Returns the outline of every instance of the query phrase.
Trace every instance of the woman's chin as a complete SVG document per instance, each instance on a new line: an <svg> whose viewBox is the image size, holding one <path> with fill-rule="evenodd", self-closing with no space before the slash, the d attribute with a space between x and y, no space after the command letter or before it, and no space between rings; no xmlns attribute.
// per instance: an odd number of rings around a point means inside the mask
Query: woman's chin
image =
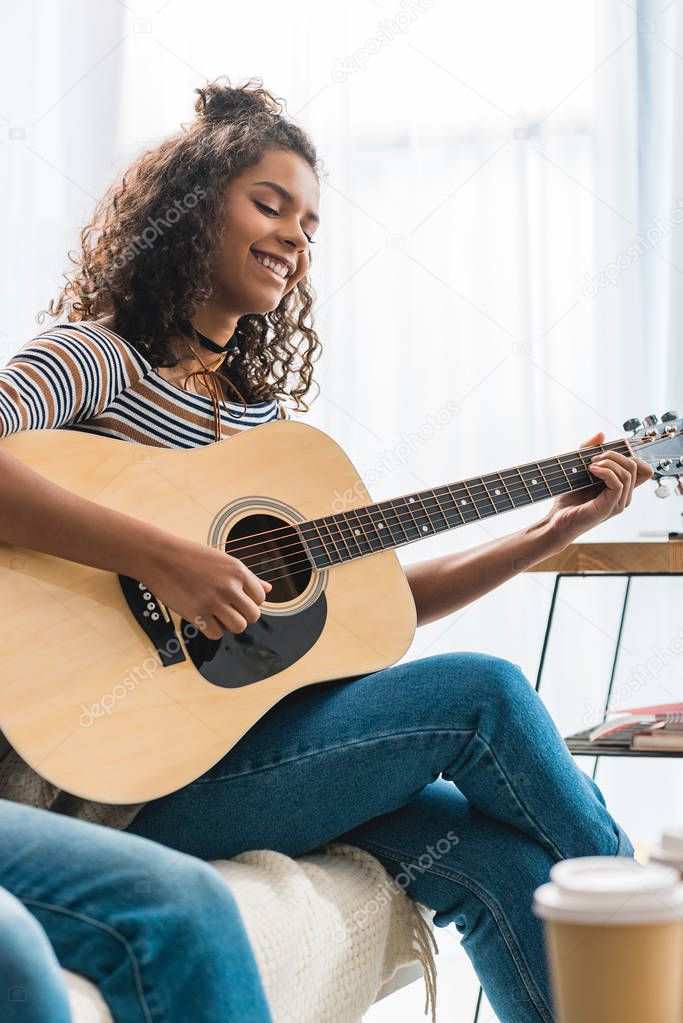
<svg viewBox="0 0 683 1023"><path fill-rule="evenodd" d="M264 315L276 309L281 301L282 295L279 299L275 296L259 295L261 296L254 296L249 303L250 308L244 312L245 315L249 313Z"/></svg>

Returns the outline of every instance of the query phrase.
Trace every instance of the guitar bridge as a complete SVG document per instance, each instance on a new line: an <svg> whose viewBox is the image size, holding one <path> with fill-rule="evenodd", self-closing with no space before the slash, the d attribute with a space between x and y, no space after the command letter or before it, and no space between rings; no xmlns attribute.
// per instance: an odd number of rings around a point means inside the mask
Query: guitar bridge
<svg viewBox="0 0 683 1023"><path fill-rule="evenodd" d="M134 618L154 646L163 667L182 662L187 659L182 647L171 618L166 608L144 584L130 577L118 574L118 579L125 599Z"/></svg>

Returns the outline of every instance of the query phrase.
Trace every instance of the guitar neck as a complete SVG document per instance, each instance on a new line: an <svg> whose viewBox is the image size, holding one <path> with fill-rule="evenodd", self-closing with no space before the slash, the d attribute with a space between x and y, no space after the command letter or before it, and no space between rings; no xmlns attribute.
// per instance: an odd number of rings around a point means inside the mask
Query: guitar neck
<svg viewBox="0 0 683 1023"><path fill-rule="evenodd" d="M566 493L601 484L588 470L588 464L594 455L606 450L618 451L628 456L632 455L629 444L622 439L476 477L299 523L298 528L308 554L317 569L322 569L391 548L400 547L432 535Z"/></svg>

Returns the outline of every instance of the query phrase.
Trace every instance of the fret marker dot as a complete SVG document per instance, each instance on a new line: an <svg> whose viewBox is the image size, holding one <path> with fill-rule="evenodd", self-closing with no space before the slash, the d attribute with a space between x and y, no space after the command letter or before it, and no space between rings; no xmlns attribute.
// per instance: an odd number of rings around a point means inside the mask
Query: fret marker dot
<svg viewBox="0 0 683 1023"><path fill-rule="evenodd" d="M494 492L495 495L500 495L501 491L499 489L495 489Z"/></svg>
<svg viewBox="0 0 683 1023"><path fill-rule="evenodd" d="M467 500L465 499L461 499L461 505L465 505L467 504Z"/></svg>
<svg viewBox="0 0 683 1023"><path fill-rule="evenodd" d="M572 467L572 473L576 473L577 472L577 468L576 467Z"/></svg>
<svg viewBox="0 0 683 1023"><path fill-rule="evenodd" d="M384 528L384 524L383 523L379 523L379 527L380 529Z"/></svg>
<svg viewBox="0 0 683 1023"><path fill-rule="evenodd" d="M537 479L533 478L531 482L535 485L538 482Z"/></svg>
<svg viewBox="0 0 683 1023"><path fill-rule="evenodd" d="M354 531L355 535L360 535L360 529L355 529Z"/></svg>
<svg viewBox="0 0 683 1023"><path fill-rule="evenodd" d="M423 532L428 532L428 528L425 524L422 528Z"/></svg>
<svg viewBox="0 0 683 1023"><path fill-rule="evenodd" d="M409 500L410 503L414 503L415 499L414 497L410 497Z"/></svg>

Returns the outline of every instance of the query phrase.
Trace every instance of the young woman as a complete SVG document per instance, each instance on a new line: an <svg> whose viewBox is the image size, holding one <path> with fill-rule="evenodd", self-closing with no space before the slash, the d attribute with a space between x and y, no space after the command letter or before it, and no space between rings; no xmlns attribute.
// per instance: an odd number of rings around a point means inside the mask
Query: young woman
<svg viewBox="0 0 683 1023"><path fill-rule="evenodd" d="M2 807L0 881L33 908L47 900L58 911L38 913L62 963L94 977L123 1020L224 1019L230 992L222 989L219 967L226 946L207 904L219 894L205 861L261 847L296 857L337 838L372 852L415 899L434 909L437 926L455 925L501 1023L552 1021L540 925L530 913L532 894L558 859L595 854L632 856L631 842L608 812L598 788L575 764L539 698L517 665L485 654L456 652L411 661L360 678L342 679L297 690L271 709L220 762L193 784L143 806L116 807L70 799L45 783L9 749L0 780ZM218 81L199 91L196 120L136 161L102 202L82 236L82 254L57 303L48 310L64 321L25 345L0 376L0 422L4 431L51 427L85 430L149 444L184 448L205 444L283 415L286 400L304 411L320 342L311 324L310 252L319 218L319 164L311 141L258 81L236 88ZM5 495L0 511L1 539L146 581L160 599L188 620L204 619L208 637L241 632L258 618L270 585L224 552L187 541L125 515L88 505L28 470L0 449ZM560 497L537 524L466 552L412 565L406 571L421 625L451 613L628 506L634 487L652 475L646 463L607 451L590 465L602 487ZM214 966L212 981L187 1017L172 1006L182 996L182 970L159 968L180 923L190 919L190 932ZM122 979L124 949L110 950L100 930L81 944L83 914L143 945L134 973ZM150 906L131 896L131 877L150 876L161 889ZM122 1010L126 980L138 1014ZM27 836L40 856L21 857ZM40 526L48 509L53 527L47 535Z"/></svg>

